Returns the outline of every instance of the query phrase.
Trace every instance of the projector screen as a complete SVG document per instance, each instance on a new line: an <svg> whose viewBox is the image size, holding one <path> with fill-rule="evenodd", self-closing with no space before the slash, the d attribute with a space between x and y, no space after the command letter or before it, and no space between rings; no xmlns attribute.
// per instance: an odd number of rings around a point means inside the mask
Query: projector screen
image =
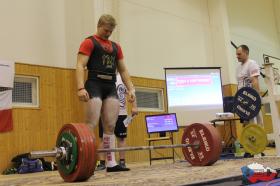
<svg viewBox="0 0 280 186"><path fill-rule="evenodd" d="M188 125L195 122L203 123L208 122L216 118L216 113L223 112L223 98L222 91L221 74L220 67L203 67L199 68L165 68L165 75L167 96L168 106L168 113L176 113L179 126L183 126Z"/></svg>

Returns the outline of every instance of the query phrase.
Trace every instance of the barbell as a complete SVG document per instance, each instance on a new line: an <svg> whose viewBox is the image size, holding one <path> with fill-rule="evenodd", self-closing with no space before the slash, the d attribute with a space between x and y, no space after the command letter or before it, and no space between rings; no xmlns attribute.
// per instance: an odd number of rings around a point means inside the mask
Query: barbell
<svg viewBox="0 0 280 186"><path fill-rule="evenodd" d="M222 149L222 144L221 137L216 128L209 124L194 123L185 127L181 140L182 144L151 146L130 147L107 149L96 149L96 141L94 136L90 129L86 124L78 123L72 123L70 124L65 124L60 130L56 142L56 146L53 150L39 151L34 151L29 153L29 157L32 159L46 157L56 157L58 169L60 175L66 182L85 181L94 174L97 158L97 153L127 151L161 149L170 148L182 148L185 159L193 166L206 166L214 164L219 159Z"/></svg>
<svg viewBox="0 0 280 186"><path fill-rule="evenodd" d="M103 149L96 149L96 141L94 136L86 124L78 123L71 123L63 126L60 130L56 142L56 146L53 150L45 151L34 151L29 153L29 158L54 157L57 159L58 171L62 178L67 182L82 181L86 180L94 174L97 158L97 153L127 151L161 149L168 148L181 148L185 158L192 166L206 166L214 164L219 159L222 149L222 141L219 132L210 124L195 123L187 126L184 129L181 141L182 144L151 146L127 147L123 148ZM261 99L258 93L253 88L245 87L238 90L234 98L234 112L242 119L249 120L256 116L259 112L261 107ZM262 128L256 125L250 124L244 128L241 137L241 143L244 147L246 151L252 154L257 154L263 151L266 145L266 135Z"/></svg>

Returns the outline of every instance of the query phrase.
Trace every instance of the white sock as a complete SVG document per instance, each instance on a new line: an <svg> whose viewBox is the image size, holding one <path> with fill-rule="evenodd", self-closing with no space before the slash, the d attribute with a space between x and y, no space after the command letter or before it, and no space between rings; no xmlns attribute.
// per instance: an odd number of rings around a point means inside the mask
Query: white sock
<svg viewBox="0 0 280 186"><path fill-rule="evenodd" d="M115 135L113 134L114 135L103 134L103 145L104 149L109 148L115 148ZM106 167L113 167L117 165L115 158L115 152L107 152L106 154L105 152L107 163Z"/></svg>

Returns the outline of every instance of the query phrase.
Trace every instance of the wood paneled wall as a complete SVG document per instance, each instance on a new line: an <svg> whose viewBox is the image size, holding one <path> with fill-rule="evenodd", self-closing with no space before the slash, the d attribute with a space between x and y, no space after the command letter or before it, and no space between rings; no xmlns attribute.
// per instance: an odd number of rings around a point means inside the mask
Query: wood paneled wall
<svg viewBox="0 0 280 186"><path fill-rule="evenodd" d="M76 123L84 121L84 105L77 99L76 90L75 70L32 65L16 63L15 70L17 75L22 75L39 76L39 81L40 103L40 108L13 108L13 122L14 129L10 132L4 133L0 133L0 170L1 172L9 166L11 158L20 153L26 153L35 150L43 150L52 149L55 145L57 134L61 127L68 122ZM137 146L148 145L147 139L148 137L145 124L145 115L150 114L159 114L159 112L139 112L139 114L128 128L128 133L127 144L130 146ZM145 78L134 77L132 79L135 86L163 89L165 94L165 81ZM126 158L128 162L143 161L149 161L149 156L148 151L131 151L126 153ZM223 86L224 96L234 95L237 86L232 85ZM153 157L158 157L162 155L171 156L171 149L153 150ZM180 128L179 132L174 133L174 143L181 143L181 138L184 128ZM225 139L229 133L229 128L221 126L217 128ZM181 149L176 149L176 159L184 159ZM154 142L156 145L168 143L167 141ZM165 96L164 107L166 113L167 103ZM94 133L97 135L97 128ZM151 137L156 137L156 133ZM235 133L239 131L234 129ZM128 108L130 109L130 104Z"/></svg>
<svg viewBox="0 0 280 186"><path fill-rule="evenodd" d="M73 70L21 64L15 64L15 71L17 75L24 75L39 76L39 81L40 107L35 109L25 108L13 108L13 131L5 133L0 133L0 171L2 171L10 165L11 158L18 154L28 152L33 150L48 149L52 149L55 145L57 134L63 124L71 122L79 122L83 121L83 113L80 109L84 106L78 101L76 94L75 75Z"/></svg>

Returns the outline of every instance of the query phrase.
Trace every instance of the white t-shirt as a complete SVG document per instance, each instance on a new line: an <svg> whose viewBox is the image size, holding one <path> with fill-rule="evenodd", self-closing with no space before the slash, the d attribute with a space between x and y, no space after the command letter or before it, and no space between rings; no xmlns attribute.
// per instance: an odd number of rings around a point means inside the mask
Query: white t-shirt
<svg viewBox="0 0 280 186"><path fill-rule="evenodd" d="M122 81L120 74L118 73L117 75L116 86L118 97L119 97L120 105L119 115L127 115L127 111L126 98L126 88L123 82Z"/></svg>
<svg viewBox="0 0 280 186"><path fill-rule="evenodd" d="M238 89L242 88L243 87L252 87L252 83L250 77L259 76L260 74L260 68L258 64L254 60L248 59L248 61L243 64L241 63L239 63L236 70L236 74L238 83Z"/></svg>

